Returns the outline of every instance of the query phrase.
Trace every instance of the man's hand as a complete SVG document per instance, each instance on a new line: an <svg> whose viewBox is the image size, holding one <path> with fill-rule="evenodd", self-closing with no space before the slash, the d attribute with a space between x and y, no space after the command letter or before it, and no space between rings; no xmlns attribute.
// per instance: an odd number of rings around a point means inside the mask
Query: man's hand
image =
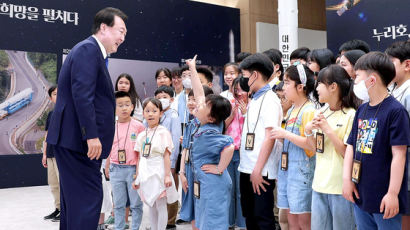
<svg viewBox="0 0 410 230"><path fill-rule="evenodd" d="M266 181L264 180L260 172L253 170L253 171L250 177L250 181L252 182L253 191L259 195L261 195L260 189L262 189L265 193L266 191L264 184L269 185L271 185Z"/></svg>
<svg viewBox="0 0 410 230"><path fill-rule="evenodd" d="M47 159L46 154L43 154L42 159L42 164L44 168L47 168Z"/></svg>
<svg viewBox="0 0 410 230"><path fill-rule="evenodd" d="M398 214L399 212L399 205L398 196L394 194L388 192L383 198L380 207L380 213L383 213L384 210L383 220L384 219L388 219L392 218Z"/></svg>
<svg viewBox="0 0 410 230"><path fill-rule="evenodd" d="M102 146L100 141L99 138L94 138L92 139L88 139L87 141L88 149L87 156L92 160L96 159L97 160L100 158L102 150Z"/></svg>

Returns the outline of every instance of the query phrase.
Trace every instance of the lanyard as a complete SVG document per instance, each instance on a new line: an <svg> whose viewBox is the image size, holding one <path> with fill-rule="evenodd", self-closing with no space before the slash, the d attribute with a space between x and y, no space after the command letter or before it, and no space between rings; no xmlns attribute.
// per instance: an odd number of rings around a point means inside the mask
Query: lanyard
<svg viewBox="0 0 410 230"><path fill-rule="evenodd" d="M373 115L372 122L373 122L376 117L381 106L384 101L389 95L388 93L387 95L383 100L378 106L374 116ZM354 156L353 160L356 160L357 152L357 148L359 145L359 140L360 139L356 140L356 147L354 151ZM364 114L363 119L366 119L367 110L370 102L366 105L366 108ZM370 134L369 132L367 135L367 137L365 143L363 147L365 147L367 145ZM360 161L360 162L362 161L363 153L361 149L360 154L361 152ZM359 124L357 125L359 126ZM357 128L359 129L359 127Z"/></svg>
<svg viewBox="0 0 410 230"><path fill-rule="evenodd" d="M158 126L160 125L156 126L150 140L148 137L148 128L146 128L145 132L146 130L146 140L144 144L145 147L145 144L151 144L156 131Z"/></svg>
<svg viewBox="0 0 410 230"><path fill-rule="evenodd" d="M299 109L297 114L295 118L296 118L296 119L292 127L291 132L292 134L294 129L294 128L297 122L300 111L302 110L305 105L309 100L308 98L303 104L300 109ZM294 108L292 108L291 112L290 110L288 121L286 121L285 127L284 129L286 130L288 122L289 121ZM289 139L288 142L286 153L287 151L288 153L290 143Z"/></svg>
<svg viewBox="0 0 410 230"><path fill-rule="evenodd" d="M128 125L127 132L125 137L124 146L123 150L125 150L126 144L128 137L128 133L130 126L131 120ZM117 123L117 138L118 144L117 149L119 152L120 148L119 150L120 143L119 134L118 135L119 131L118 126L118 120Z"/></svg>
<svg viewBox="0 0 410 230"><path fill-rule="evenodd" d="M266 94L269 91L266 91L263 96L259 109L258 113L257 120L252 133L256 133L255 132L259 119L261 110ZM249 112L248 115L246 119L247 123L247 131L249 134Z"/></svg>

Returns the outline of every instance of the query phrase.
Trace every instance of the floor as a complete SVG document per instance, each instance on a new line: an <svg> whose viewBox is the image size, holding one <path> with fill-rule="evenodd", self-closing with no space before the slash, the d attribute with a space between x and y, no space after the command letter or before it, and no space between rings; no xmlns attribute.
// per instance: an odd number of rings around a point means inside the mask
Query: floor
<svg viewBox="0 0 410 230"><path fill-rule="evenodd" d="M4 229L19 230L55 230L59 229L59 223L43 220L43 217L49 214L54 210L53 205L53 199L48 186L37 186L33 187L28 187L4 189L0 189L0 221L1 225ZM142 224L140 230L144 230L149 229L149 220L146 207L144 205L144 214ZM178 225L176 230L188 230L192 228L188 223L183 225Z"/></svg>

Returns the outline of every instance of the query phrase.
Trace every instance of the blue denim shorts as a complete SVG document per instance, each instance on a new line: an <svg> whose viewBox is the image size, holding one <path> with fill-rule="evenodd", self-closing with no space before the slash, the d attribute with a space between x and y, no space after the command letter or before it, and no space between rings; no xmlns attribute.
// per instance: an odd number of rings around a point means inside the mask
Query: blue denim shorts
<svg viewBox="0 0 410 230"><path fill-rule="evenodd" d="M288 169L287 171L282 171L279 166L277 185L277 207L281 209L290 209L290 213L295 214L311 213L312 189L312 184L314 172L315 163L314 159L311 158L307 160L301 160L297 161L289 162Z"/></svg>

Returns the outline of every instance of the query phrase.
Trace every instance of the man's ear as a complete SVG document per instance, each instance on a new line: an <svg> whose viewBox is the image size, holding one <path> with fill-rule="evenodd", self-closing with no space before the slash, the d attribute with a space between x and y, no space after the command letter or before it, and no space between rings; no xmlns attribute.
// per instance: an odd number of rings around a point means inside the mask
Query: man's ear
<svg viewBox="0 0 410 230"><path fill-rule="evenodd" d="M174 101L174 97L171 97L170 99L170 103L173 103Z"/></svg>

